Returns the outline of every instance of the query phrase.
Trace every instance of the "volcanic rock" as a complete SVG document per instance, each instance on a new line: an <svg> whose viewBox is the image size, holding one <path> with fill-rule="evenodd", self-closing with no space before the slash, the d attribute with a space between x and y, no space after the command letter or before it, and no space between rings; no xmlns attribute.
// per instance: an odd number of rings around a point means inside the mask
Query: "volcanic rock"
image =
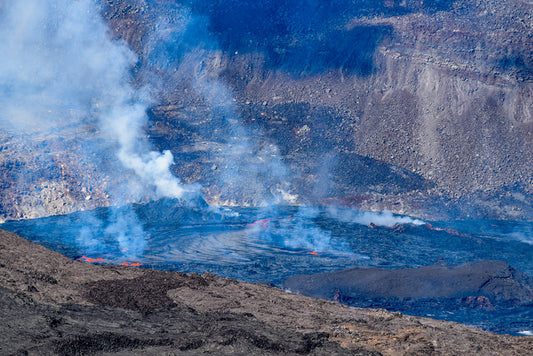
<svg viewBox="0 0 533 356"><path fill-rule="evenodd" d="M291 277L285 282L284 287L299 292L316 297L325 297L327 289L339 288L348 294L369 296L411 298L423 298L456 297L470 295L484 295L499 300L515 300L523 304L533 303L533 279L525 275L502 261L477 261L454 266L449 266L439 263L427 267L390 270L374 268L352 268L335 272L310 275L302 275Z"/></svg>
<svg viewBox="0 0 533 356"><path fill-rule="evenodd" d="M202 184L207 202L222 205L259 205L280 190L279 174L271 174L268 162L279 163L290 187L284 190L297 204L340 202L366 210L389 210L396 213L441 219L457 217L531 220L533 195L533 129L531 111L533 87L531 4L525 0L495 1L378 1L354 2L343 0L330 3L241 1L228 4L223 1L137 1L101 0L103 17L115 39L127 42L140 59L132 72L136 84L154 87L154 106L148 110L147 137L157 150L171 150L175 158L174 172L182 181ZM121 171L114 152L87 152L85 141L94 137L93 131L60 132L33 140L0 132L0 220L39 217L110 205L112 192L125 183L105 173ZM225 115L198 91L198 78L192 78L192 68L201 67L210 82L232 94L226 105L241 128L237 141L248 141L248 155L233 154L227 143L233 134ZM188 58L198 58L197 63L181 65ZM237 171L239 175L229 182L223 180ZM126 181L128 172L117 175Z"/></svg>
<svg viewBox="0 0 533 356"><path fill-rule="evenodd" d="M290 193L298 196L300 203L335 200L350 203L366 210L389 210L402 214L445 218L453 216L514 219L531 217L533 171L529 163L532 157L531 105L532 81L530 4L520 0L507 2L463 0L459 2L427 1L369 1L364 4L342 1L330 4L288 3L242 1L230 7L223 1L186 3L192 14L207 19L202 40L217 48L216 56L203 58L202 63L211 78L232 91L236 109L235 117L248 132L253 154L246 157L212 153L225 150L226 128L213 113L214 108L186 83L187 74L156 67L166 85L161 104L153 108L149 133L154 144L162 150L170 147L179 161L174 168L178 177L203 184L208 201L220 203L255 204L277 186L273 179L263 179L265 190L253 197L246 185L225 185L219 180L225 166L235 172L235 160L253 167L254 159L268 160L261 150L274 144L278 151L270 152L283 162L292 185ZM144 58L158 52L145 40L148 24L160 21L171 24L175 13L163 2L141 2L136 8L119 1L105 1L105 15L117 36L126 40ZM183 38L176 43L176 47L196 46L196 38ZM242 181L253 180L245 174ZM201 23L195 30L204 31ZM187 53L171 53L179 57Z"/></svg>
<svg viewBox="0 0 533 356"><path fill-rule="evenodd" d="M113 266L97 266L73 260L7 232L0 230L0 354L20 354L38 355L45 354L71 355L86 354L255 354L408 355L443 354L525 355L533 346L532 339L487 333L454 323L406 316L381 310L351 308L338 303L301 296L263 285L245 283L208 274L203 275Z"/></svg>
<svg viewBox="0 0 533 356"><path fill-rule="evenodd" d="M426 267L389 270L374 268L352 268L335 272L310 275L300 275L288 278L284 284L284 288L308 296L340 301L350 305L365 306L372 305L373 301L380 300L381 305L388 305L391 309L406 310L430 301L434 304L439 303L450 309L465 307L491 309L522 305L523 306L533 305L533 279L513 268L503 261L478 261L451 266L440 263Z"/></svg>

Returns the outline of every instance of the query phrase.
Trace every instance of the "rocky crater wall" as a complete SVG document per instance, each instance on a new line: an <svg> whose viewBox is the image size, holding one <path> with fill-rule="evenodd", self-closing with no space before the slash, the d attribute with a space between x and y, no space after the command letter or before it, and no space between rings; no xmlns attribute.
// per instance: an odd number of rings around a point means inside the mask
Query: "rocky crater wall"
<svg viewBox="0 0 533 356"><path fill-rule="evenodd" d="M373 1L356 8L350 1L318 5L283 2L227 4L223 2L193 2L138 1L134 3L102 0L102 14L114 39L126 41L139 57L133 72L136 85L150 87L154 102L148 114L147 136L157 150L171 149L176 161L172 171L185 182L200 182L208 202L230 205L256 205L279 201L298 204L321 204L340 203L373 210L387 209L400 213L435 218L481 218L532 219L533 141L533 84L531 4L517 0L505 3L469 1L407 2ZM126 181L128 172L102 185L114 158L112 151L103 159L88 158L82 150L69 151L72 159L43 164L39 147L32 156L5 144L2 201L3 219L39 216L109 204L109 192ZM29 185L13 177L18 162L32 160L22 172L57 171L64 164L80 174L68 176L44 174ZM58 190L49 199L32 191L31 185L44 185ZM78 168L80 160L95 163L93 175ZM72 183L96 175L93 184ZM14 198L20 192L30 197L27 203ZM79 132L82 136L95 134L91 130Z"/></svg>

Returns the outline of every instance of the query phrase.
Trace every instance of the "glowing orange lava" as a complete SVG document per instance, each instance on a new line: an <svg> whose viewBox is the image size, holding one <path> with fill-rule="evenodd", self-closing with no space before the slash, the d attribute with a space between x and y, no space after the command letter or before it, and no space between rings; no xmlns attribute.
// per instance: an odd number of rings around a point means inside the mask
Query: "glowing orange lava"
<svg viewBox="0 0 533 356"><path fill-rule="evenodd" d="M120 264L123 266L134 266L136 267L141 266L141 263L135 262L124 262Z"/></svg>
<svg viewBox="0 0 533 356"><path fill-rule="evenodd" d="M92 263L105 262L107 261L107 263L112 263L111 261L103 258L95 258L87 257L85 254L78 259L85 262ZM136 267L143 265L141 263L137 262L123 262L119 265L125 266L129 266Z"/></svg>
<svg viewBox="0 0 533 356"><path fill-rule="evenodd" d="M105 260L102 258L92 258L88 257L85 255L84 255L79 258L79 259L84 261L85 262L93 263L98 262L102 262Z"/></svg>
<svg viewBox="0 0 533 356"><path fill-rule="evenodd" d="M273 219L266 218L265 219L261 219L254 222L248 225L251 226L263 226L261 227L265 228L269 225L272 220Z"/></svg>

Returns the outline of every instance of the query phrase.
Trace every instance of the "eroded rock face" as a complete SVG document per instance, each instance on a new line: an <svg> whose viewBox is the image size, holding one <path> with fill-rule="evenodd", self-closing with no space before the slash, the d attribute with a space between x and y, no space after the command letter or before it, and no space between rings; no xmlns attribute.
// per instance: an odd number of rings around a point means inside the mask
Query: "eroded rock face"
<svg viewBox="0 0 533 356"><path fill-rule="evenodd" d="M466 0L461 2L375 1L355 5L347 0L318 6L302 2L236 3L191 1L185 4L143 0L138 2L102 1L102 14L116 39L125 40L139 57L134 80L139 86L151 85L156 100L149 111L150 121L146 133L157 150L171 149L177 161L172 171L185 182L200 182L207 202L231 205L255 205L282 199L287 203L306 204L342 203L373 210L389 209L397 213L436 218L463 217L530 219L533 215L533 167L533 120L530 108L533 104L530 3L519 0L506 2ZM19 201L10 193L2 197L3 217L22 218L71 211L110 203L105 196L123 181L105 182L106 172L99 163L94 173L44 178L25 184L5 173L0 182L30 197ZM16 172L16 163L29 159L24 172L58 170L21 151L6 155L2 164L8 172ZM75 152L70 160L60 162L74 171L84 152ZM91 186L72 187L83 175L95 175ZM35 194L34 186L54 186L58 193ZM88 204L86 195L76 193L84 188L93 190ZM44 199L44 207L33 207Z"/></svg>

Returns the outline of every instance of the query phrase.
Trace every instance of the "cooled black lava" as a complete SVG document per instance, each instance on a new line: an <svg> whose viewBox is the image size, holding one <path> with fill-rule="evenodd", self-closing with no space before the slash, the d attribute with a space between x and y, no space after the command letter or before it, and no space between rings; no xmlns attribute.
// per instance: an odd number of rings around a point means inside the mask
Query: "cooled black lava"
<svg viewBox="0 0 533 356"><path fill-rule="evenodd" d="M286 278L294 275L334 271L349 267L377 267L389 269L428 266L440 260L455 264L479 260L502 260L532 277L533 267L530 262L533 258L532 223L491 221L434 222L430 225L389 215L390 224L405 221L412 222L393 226L364 225L349 220L358 213L348 209L287 207L217 209L201 205L185 207L178 201L165 199L160 201L120 208L104 208L93 211L33 220L6 222L1 227L71 257L104 264L127 264L140 263L142 267L203 273L207 272L250 282L259 282L280 286ZM533 330L532 307L501 311L476 311L467 315L461 312L451 312L441 305L425 305L409 310L410 314L425 315L477 325L494 331L515 333L521 330ZM132 222L116 223L117 216L135 217L142 228L132 226ZM384 217L379 214L371 215L378 221ZM126 236L133 231L134 238ZM373 306L380 307L378 300Z"/></svg>

